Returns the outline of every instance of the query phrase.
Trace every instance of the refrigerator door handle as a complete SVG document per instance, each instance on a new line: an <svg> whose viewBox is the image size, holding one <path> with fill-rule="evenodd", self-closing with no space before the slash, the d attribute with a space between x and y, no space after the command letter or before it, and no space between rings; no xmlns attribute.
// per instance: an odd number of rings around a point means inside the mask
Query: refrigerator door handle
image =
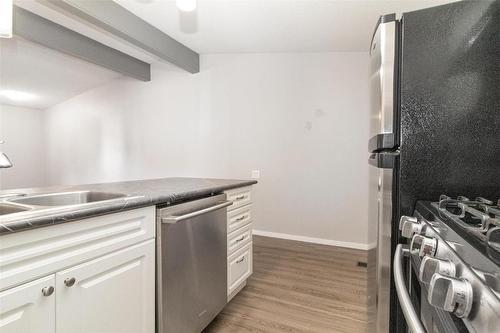
<svg viewBox="0 0 500 333"><path fill-rule="evenodd" d="M426 333L421 321L413 306L412 302L405 284L405 281L403 273L403 266L402 262L404 254L409 252L409 248L404 248L402 244L398 244L395 253L393 262L394 274L394 280L397 294L400 304L402 310L408 326L412 333Z"/></svg>
<svg viewBox="0 0 500 333"><path fill-rule="evenodd" d="M391 149L395 148L396 144L395 135L392 133L383 133L375 135L369 139L368 146L368 150L370 153L380 151L386 149Z"/></svg>
<svg viewBox="0 0 500 333"><path fill-rule="evenodd" d="M389 152L384 152L372 153L368 159L368 163L373 166L380 169L393 169L395 165L395 160L398 155L399 157L399 152L397 151L393 151Z"/></svg>

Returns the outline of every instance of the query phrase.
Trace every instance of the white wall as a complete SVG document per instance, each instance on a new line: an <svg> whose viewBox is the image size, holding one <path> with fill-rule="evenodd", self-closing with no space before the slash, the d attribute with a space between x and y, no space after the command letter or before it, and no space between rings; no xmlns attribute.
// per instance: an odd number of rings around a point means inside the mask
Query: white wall
<svg viewBox="0 0 500 333"><path fill-rule="evenodd" d="M0 151L4 152L10 159L14 166L8 169L0 169L0 189L43 186L45 185L44 153L45 151L43 111L38 109L25 108L6 105L0 105L0 139L6 142L0 146Z"/></svg>
<svg viewBox="0 0 500 333"><path fill-rule="evenodd" d="M48 149L47 174L49 182L55 184L70 184L174 176L249 178L252 169L261 170L261 181L256 187L255 228L267 231L364 244L368 243L367 220L367 150L369 110L368 53L331 53L297 54L227 54L202 56L202 72L192 75L164 65L153 66L153 82L143 83L127 79L121 79L73 98L46 111Z"/></svg>

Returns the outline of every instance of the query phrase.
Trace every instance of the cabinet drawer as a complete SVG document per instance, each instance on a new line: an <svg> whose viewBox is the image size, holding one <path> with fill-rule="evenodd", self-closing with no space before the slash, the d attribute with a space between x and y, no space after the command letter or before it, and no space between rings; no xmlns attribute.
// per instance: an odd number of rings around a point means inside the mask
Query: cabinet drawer
<svg viewBox="0 0 500 333"><path fill-rule="evenodd" d="M238 250L251 241L252 237L252 224L249 224L237 230L228 235L227 246L228 255L230 255Z"/></svg>
<svg viewBox="0 0 500 333"><path fill-rule="evenodd" d="M1 236L0 247L0 290L8 288L77 264L155 237L155 206L143 208L92 218Z"/></svg>
<svg viewBox="0 0 500 333"><path fill-rule="evenodd" d="M228 290L227 294L229 295L244 281L252 274L252 262L253 258L252 249L252 244L251 242L245 246L241 249L229 257L228 262Z"/></svg>
<svg viewBox="0 0 500 333"><path fill-rule="evenodd" d="M234 203L232 205L228 207L228 211L234 210L238 208L246 205L250 203L251 203L252 198L251 193L251 187L241 187L243 188L239 188L231 190L225 192L227 196L227 200L231 201Z"/></svg>
<svg viewBox="0 0 500 333"><path fill-rule="evenodd" d="M230 211L227 214L227 230L228 234L233 232L245 225L250 224L252 216L251 215L251 205L249 205Z"/></svg>

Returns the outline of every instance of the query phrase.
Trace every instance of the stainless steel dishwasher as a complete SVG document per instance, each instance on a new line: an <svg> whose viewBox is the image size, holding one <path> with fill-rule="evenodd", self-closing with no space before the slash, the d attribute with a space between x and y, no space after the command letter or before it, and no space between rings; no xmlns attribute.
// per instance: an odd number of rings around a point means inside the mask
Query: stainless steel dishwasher
<svg viewBox="0 0 500 333"><path fill-rule="evenodd" d="M227 206L231 205L225 194L221 194L164 208L157 208L157 332L162 333L197 333L203 330L225 306L227 297Z"/></svg>

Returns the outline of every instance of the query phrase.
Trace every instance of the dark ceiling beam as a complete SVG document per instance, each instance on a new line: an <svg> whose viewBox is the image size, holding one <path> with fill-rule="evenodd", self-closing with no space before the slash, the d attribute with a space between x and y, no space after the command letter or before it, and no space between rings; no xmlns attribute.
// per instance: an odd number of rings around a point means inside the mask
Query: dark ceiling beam
<svg viewBox="0 0 500 333"><path fill-rule="evenodd" d="M110 0L47 0L55 7L68 12L87 22L92 24L138 47L191 73L195 73L199 72L199 54L177 41L116 3Z"/></svg>
<svg viewBox="0 0 500 333"><path fill-rule="evenodd" d="M13 29L14 35L18 36L22 38L87 61L103 67L143 81L151 81L150 64L149 64L78 33L26 10L14 5Z"/></svg>

